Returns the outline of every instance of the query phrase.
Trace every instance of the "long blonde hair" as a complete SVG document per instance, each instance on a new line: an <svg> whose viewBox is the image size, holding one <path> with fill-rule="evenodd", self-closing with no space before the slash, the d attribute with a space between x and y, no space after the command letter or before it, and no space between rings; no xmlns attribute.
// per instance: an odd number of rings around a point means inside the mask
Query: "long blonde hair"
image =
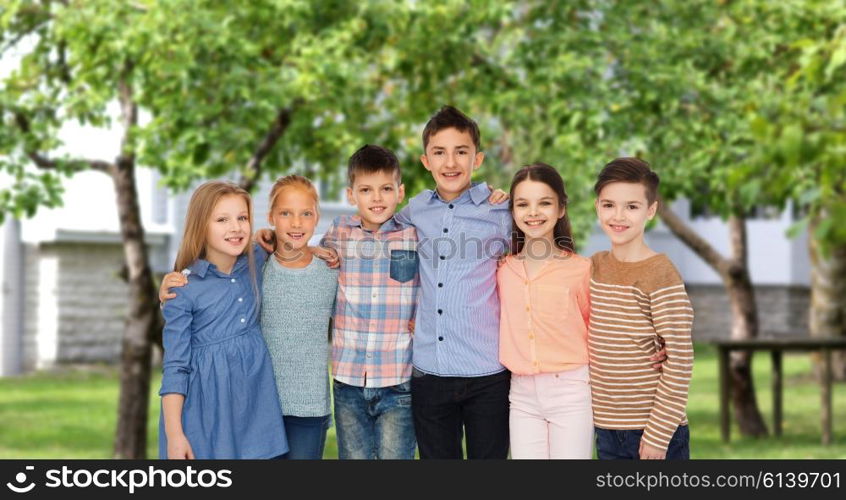
<svg viewBox="0 0 846 500"><path fill-rule="evenodd" d="M183 236L174 266L174 271L179 272L188 267L196 260L205 257L209 220L216 204L222 197L230 195L237 195L242 197L246 203L251 231L253 227L253 215L251 198L248 192L232 182L220 181L208 181L199 186L192 195L185 219ZM252 243L248 243L244 252L248 258L248 264L254 290L257 289L255 275L255 261Z"/></svg>

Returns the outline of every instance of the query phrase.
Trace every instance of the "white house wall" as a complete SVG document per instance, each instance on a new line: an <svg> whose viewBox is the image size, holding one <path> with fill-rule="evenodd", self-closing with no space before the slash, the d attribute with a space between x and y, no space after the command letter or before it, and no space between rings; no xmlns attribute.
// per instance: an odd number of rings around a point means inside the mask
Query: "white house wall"
<svg viewBox="0 0 846 500"><path fill-rule="evenodd" d="M811 263L809 251L809 236L808 231L801 231L797 236L788 242L792 259L790 283L810 287Z"/></svg>
<svg viewBox="0 0 846 500"><path fill-rule="evenodd" d="M0 292L0 319L0 376L13 375L20 373L21 369L22 336L24 293L23 249L20 240L20 221L8 218L0 228Z"/></svg>
<svg viewBox="0 0 846 500"><path fill-rule="evenodd" d="M60 300L58 283L59 273L59 261L58 256L49 252L43 252L38 261L38 301L36 305L38 322L36 332L35 344L37 351L37 368L45 368L54 364L58 354L59 332L59 304Z"/></svg>

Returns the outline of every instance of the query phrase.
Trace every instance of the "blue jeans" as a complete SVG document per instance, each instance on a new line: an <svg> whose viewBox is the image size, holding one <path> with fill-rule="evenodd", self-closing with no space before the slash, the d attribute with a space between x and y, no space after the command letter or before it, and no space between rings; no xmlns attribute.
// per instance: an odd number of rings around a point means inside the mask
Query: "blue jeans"
<svg viewBox="0 0 846 500"><path fill-rule="evenodd" d="M414 368L411 383L414 403L413 407L414 423L421 459L463 459L463 438L466 431L467 457L471 459L507 459L509 443L509 393L511 373L507 370L491 375L476 377L444 377L426 374Z"/></svg>
<svg viewBox="0 0 846 500"><path fill-rule="evenodd" d="M295 460L322 460L328 428L330 424L331 415L319 417L300 417L287 415L283 417L289 447L289 451L280 458Z"/></svg>
<svg viewBox="0 0 846 500"><path fill-rule="evenodd" d="M334 407L339 459L414 459L416 443L411 406L411 391L410 382L382 388L368 388L353 386L333 380Z"/></svg>
<svg viewBox="0 0 846 500"><path fill-rule="evenodd" d="M634 460L639 459L639 448L643 430L612 430L595 427L597 457L602 460L621 459L629 459ZM689 460L689 427L685 425L677 428L669 443L666 455L666 460Z"/></svg>

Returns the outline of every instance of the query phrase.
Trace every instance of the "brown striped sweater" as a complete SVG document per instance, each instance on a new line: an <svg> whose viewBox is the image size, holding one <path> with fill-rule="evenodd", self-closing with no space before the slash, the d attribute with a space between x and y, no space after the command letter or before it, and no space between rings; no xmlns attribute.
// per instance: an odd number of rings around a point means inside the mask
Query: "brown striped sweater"
<svg viewBox="0 0 846 500"><path fill-rule="evenodd" d="M590 368L594 422L597 427L607 429L644 429L643 440L653 446L665 450L677 426L687 424L686 406L693 361L691 334L693 311L681 277L668 257L660 254L638 262L620 262L607 251L592 256L591 307L589 338ZM668 357L660 371L653 370L649 357L655 353L658 336L664 340Z"/></svg>

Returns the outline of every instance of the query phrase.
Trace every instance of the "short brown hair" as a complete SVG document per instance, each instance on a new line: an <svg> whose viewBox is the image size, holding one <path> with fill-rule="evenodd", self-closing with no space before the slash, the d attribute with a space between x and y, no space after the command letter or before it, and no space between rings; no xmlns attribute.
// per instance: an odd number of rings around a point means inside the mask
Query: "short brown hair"
<svg viewBox="0 0 846 500"><path fill-rule="evenodd" d="M469 133L472 139L477 152L480 151L480 131L476 122L454 107L449 105L445 105L436 113L430 118L424 128L422 136L424 152L431 137L441 131L450 128L454 128L461 132Z"/></svg>
<svg viewBox="0 0 846 500"><path fill-rule="evenodd" d="M397 157L390 149L376 145L366 144L360 148L349 158L348 165L348 181L351 188L354 184L356 175L383 172L393 174L398 184L401 184L401 175L399 161Z"/></svg>
<svg viewBox="0 0 846 500"><path fill-rule="evenodd" d="M607 185L614 182L637 183L644 185L646 191L646 195L649 205L656 201L658 193L659 179L658 175L652 170L647 162L639 158L633 157L621 157L613 160L604 166L598 177L594 187L595 194L598 196L602 189Z"/></svg>

